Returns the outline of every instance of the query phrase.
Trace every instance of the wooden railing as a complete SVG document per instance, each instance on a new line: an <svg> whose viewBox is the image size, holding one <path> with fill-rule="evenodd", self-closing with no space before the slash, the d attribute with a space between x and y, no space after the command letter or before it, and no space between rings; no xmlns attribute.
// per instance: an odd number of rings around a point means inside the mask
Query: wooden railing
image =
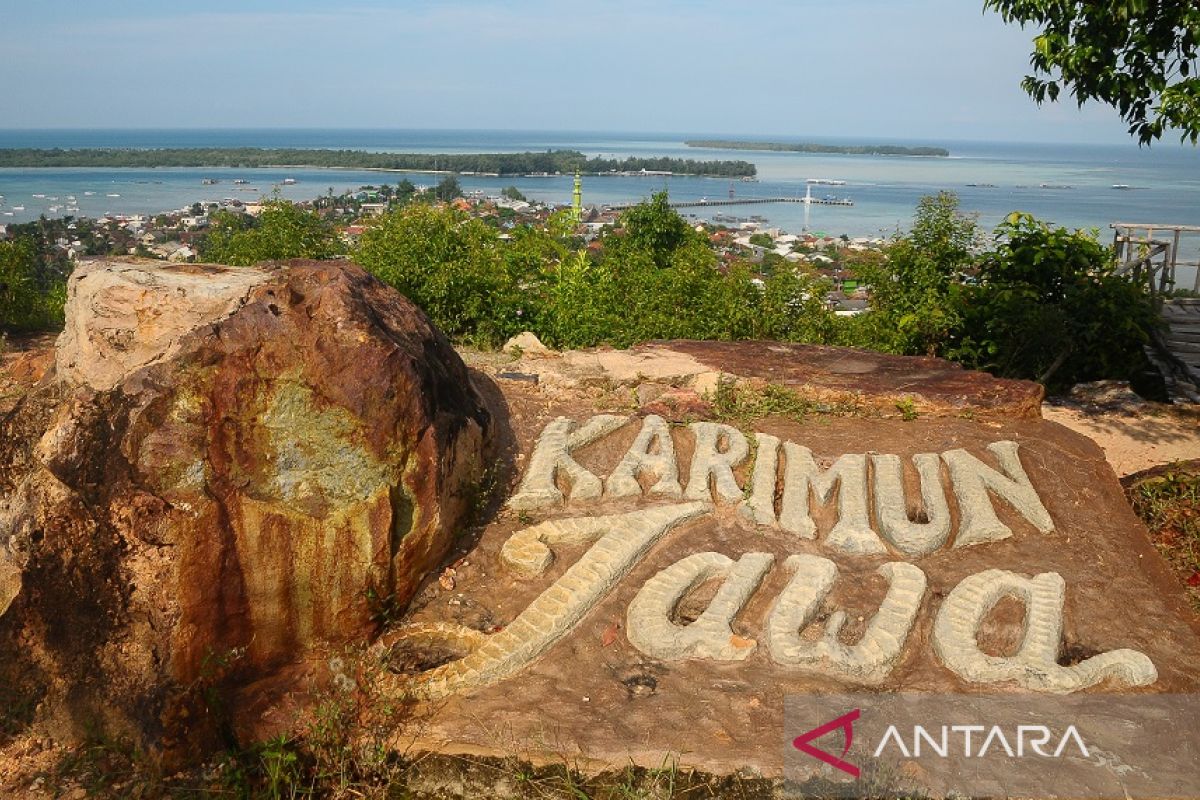
<svg viewBox="0 0 1200 800"><path fill-rule="evenodd" d="M1200 256L1190 261L1181 257L1181 248L1191 244L1197 245L1196 253L1200 254L1200 226L1178 225L1158 223L1113 223L1109 226L1114 230L1114 249L1119 263L1117 273L1133 275L1134 279L1145 283L1156 301L1176 289L1189 289L1200 293ZM1192 279L1184 286L1176 286L1181 269L1193 273L1183 277Z"/></svg>

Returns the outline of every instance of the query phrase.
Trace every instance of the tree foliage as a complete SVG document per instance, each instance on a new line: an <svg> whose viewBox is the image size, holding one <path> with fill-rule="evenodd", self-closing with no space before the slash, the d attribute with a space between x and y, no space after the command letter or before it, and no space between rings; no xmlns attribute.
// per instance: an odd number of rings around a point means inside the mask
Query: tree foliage
<svg viewBox="0 0 1200 800"><path fill-rule="evenodd" d="M42 267L35 241L30 238L21 238L14 241L0 241L0 332L28 331L54 327L62 323L65 295L65 281L61 276L49 275Z"/></svg>
<svg viewBox="0 0 1200 800"><path fill-rule="evenodd" d="M491 226L452 209L416 204L388 213L364 233L355 257L360 264L418 304L452 337L493 346L523 330L531 330L552 347L582 347L604 344L623 346L657 338L827 340L834 320L824 306L825 282L790 265L762 281L741 264L723 270L714 252L666 202L665 194L628 211L621 232L608 235L596 253L582 247L573 237L569 215L561 213L542 230L518 225L505 240Z"/></svg>
<svg viewBox="0 0 1200 800"><path fill-rule="evenodd" d="M452 337L494 347L533 323L531 311L537 307L536 299L527 296L521 285L537 259L529 257L538 245L518 238L515 246L505 247L495 229L454 209L414 203L384 215L364 233L354 257L358 263L423 308L443 331Z"/></svg>
<svg viewBox="0 0 1200 800"><path fill-rule="evenodd" d="M1134 379L1145 365L1143 350L1156 323L1156 314L1144 287L1116 273L1111 251L1098 242L1095 233L1056 228L1023 213L1013 213L997 228L993 247L983 248L973 220L958 213L957 198L949 192L921 199L910 233L892 240L881 262L861 265L857 272L872 285L872 312L839 325L836 342L902 353L938 355L1000 376L1036 380L1056 392L1075 383L1105 378Z"/></svg>
<svg viewBox="0 0 1200 800"><path fill-rule="evenodd" d="M210 230L201 248L202 258L211 262L239 266L249 266L263 261L296 258L324 259L341 254L343 249L335 228L316 213L284 200L274 199L265 202L258 218L226 211L217 211L211 219Z"/></svg>
<svg viewBox="0 0 1200 800"><path fill-rule="evenodd" d="M868 145L834 145L822 143L795 143L748 141L743 140L686 140L685 145L689 147L714 149L812 153L823 154L888 155L935 157L947 157L950 153L946 148L923 146Z"/></svg>
<svg viewBox="0 0 1200 800"><path fill-rule="evenodd" d="M349 150L238 148L160 148L154 149L98 148L63 149L0 148L0 167L210 167L243 168L293 166L424 171L444 171L514 175L536 173L571 173L578 170L586 174L628 171L670 171L677 174L734 177L754 176L757 170L753 163L742 160L720 160L702 161L670 157L589 158L577 150L554 150L541 152L474 154L383 153Z"/></svg>
<svg viewBox="0 0 1200 800"><path fill-rule="evenodd" d="M1037 102L1056 101L1063 90L1069 90L1079 104L1095 99L1115 107L1129 125L1129 132L1145 144L1160 138L1167 129L1178 129L1182 138L1195 144L1200 136L1200 78L1197 74L1197 60L1200 47L1200 5L1193 0L1118 0L1111 2L1044 0L985 0L985 8L999 12L1005 21L1040 26L1043 31L1034 38L1031 59L1034 74L1024 78L1022 86Z"/></svg>
<svg viewBox="0 0 1200 800"><path fill-rule="evenodd" d="M459 182L455 176L449 175L442 178L435 188L434 193L437 200L444 202L448 202L453 200L462 196L463 192Z"/></svg>
<svg viewBox="0 0 1200 800"><path fill-rule="evenodd" d="M1052 390L1066 389L1075 383L1100 378L1131 378L1144 363L1143 349L1156 322L1155 312L1144 287L1116 274L1112 252L1097 241L1095 233L1054 228L1026 214L1013 213L996 230L997 247L981 256L976 281L958 288L953 299L962 321L945 348L946 354L972 368L984 369L998 375L1038 380Z"/></svg>
<svg viewBox="0 0 1200 800"><path fill-rule="evenodd" d="M638 204L623 213L620 219L621 235L608 237L605 249L619 259L622 250L649 255L657 266L666 266L674 252L690 240L696 239L694 232L687 222L670 206L667 191L654 193L649 201Z"/></svg>
<svg viewBox="0 0 1200 800"><path fill-rule="evenodd" d="M950 300L951 290L971 264L971 256L979 241L975 220L960 213L957 196L948 191L920 199L910 233L893 239L882 263L864 264L860 270L861 277L871 285L873 310L877 316L874 334L879 337L875 347L909 354L936 354L959 323L958 311Z"/></svg>

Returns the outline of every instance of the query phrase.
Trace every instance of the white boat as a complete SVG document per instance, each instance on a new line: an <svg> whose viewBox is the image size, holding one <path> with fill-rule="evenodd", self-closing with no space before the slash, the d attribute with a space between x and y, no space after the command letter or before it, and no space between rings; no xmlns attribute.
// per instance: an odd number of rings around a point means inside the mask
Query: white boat
<svg viewBox="0 0 1200 800"><path fill-rule="evenodd" d="M33 198L40 199L45 199L47 195L39 193L37 193L32 195Z"/></svg>
<svg viewBox="0 0 1200 800"><path fill-rule="evenodd" d="M4 216L10 217L14 217L14 212L9 211L5 211L6 212L3 212Z"/></svg>
<svg viewBox="0 0 1200 800"><path fill-rule="evenodd" d="M297 183L297 180L293 178L285 178L282 182L283 185L293 185Z"/></svg>
<svg viewBox="0 0 1200 800"><path fill-rule="evenodd" d="M86 196L92 196L96 193L93 191L85 191L84 194Z"/></svg>
<svg viewBox="0 0 1200 800"><path fill-rule="evenodd" d="M25 206L21 205L22 206L13 206L13 211L23 211L25 210Z"/></svg>
<svg viewBox="0 0 1200 800"><path fill-rule="evenodd" d="M68 195L66 199L69 201L76 201L76 196L72 195Z"/></svg>
<svg viewBox="0 0 1200 800"><path fill-rule="evenodd" d="M121 195L118 193L109 193L108 192L107 197L114 198L119 198Z"/></svg>
<svg viewBox="0 0 1200 800"><path fill-rule="evenodd" d="M1113 184L1111 188L1119 190L1129 190L1133 188L1131 185L1125 184Z"/></svg>
<svg viewBox="0 0 1200 800"><path fill-rule="evenodd" d="M62 207L58 205L51 205L48 209L49 213L57 213Z"/></svg>
<svg viewBox="0 0 1200 800"><path fill-rule="evenodd" d="M846 181L842 180L827 179L821 178L809 178L806 182L810 184L831 185L841 186L846 185Z"/></svg>

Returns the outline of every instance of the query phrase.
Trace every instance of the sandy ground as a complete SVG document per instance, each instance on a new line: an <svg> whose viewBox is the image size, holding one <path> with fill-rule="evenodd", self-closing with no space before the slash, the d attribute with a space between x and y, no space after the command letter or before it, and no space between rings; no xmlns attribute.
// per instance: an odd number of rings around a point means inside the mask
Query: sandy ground
<svg viewBox="0 0 1200 800"><path fill-rule="evenodd" d="M1044 418L1059 423L1092 439L1103 449L1110 464L1120 478L1157 466L1185 460L1200 459L1200 406L1165 405L1146 401L1133 394L1122 384L1113 381L1077 387L1070 398L1044 404L1042 410Z"/></svg>

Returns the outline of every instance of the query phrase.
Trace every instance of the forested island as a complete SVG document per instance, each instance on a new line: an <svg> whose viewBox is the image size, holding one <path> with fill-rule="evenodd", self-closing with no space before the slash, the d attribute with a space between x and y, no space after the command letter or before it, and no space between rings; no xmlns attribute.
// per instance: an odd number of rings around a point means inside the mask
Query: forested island
<svg viewBox="0 0 1200 800"><path fill-rule="evenodd" d="M557 150L542 152L476 154L413 154L369 152L358 150L260 148L176 148L142 149L108 148L54 149L0 149L0 167L14 168L79 167L121 168L198 167L252 168L261 167L300 167L449 172L465 174L516 175L571 173L577 170L588 175L643 172L722 177L752 177L757 173L754 164L739 160L719 160L703 161L665 157L630 157L622 159L589 158L576 150Z"/></svg>
<svg viewBox="0 0 1200 800"><path fill-rule="evenodd" d="M834 145L811 143L786 143L728 140L689 140L684 143L689 147L740 150L775 151L827 154L884 155L937 157L948 157L950 152L946 149L937 147L910 147L887 145Z"/></svg>

